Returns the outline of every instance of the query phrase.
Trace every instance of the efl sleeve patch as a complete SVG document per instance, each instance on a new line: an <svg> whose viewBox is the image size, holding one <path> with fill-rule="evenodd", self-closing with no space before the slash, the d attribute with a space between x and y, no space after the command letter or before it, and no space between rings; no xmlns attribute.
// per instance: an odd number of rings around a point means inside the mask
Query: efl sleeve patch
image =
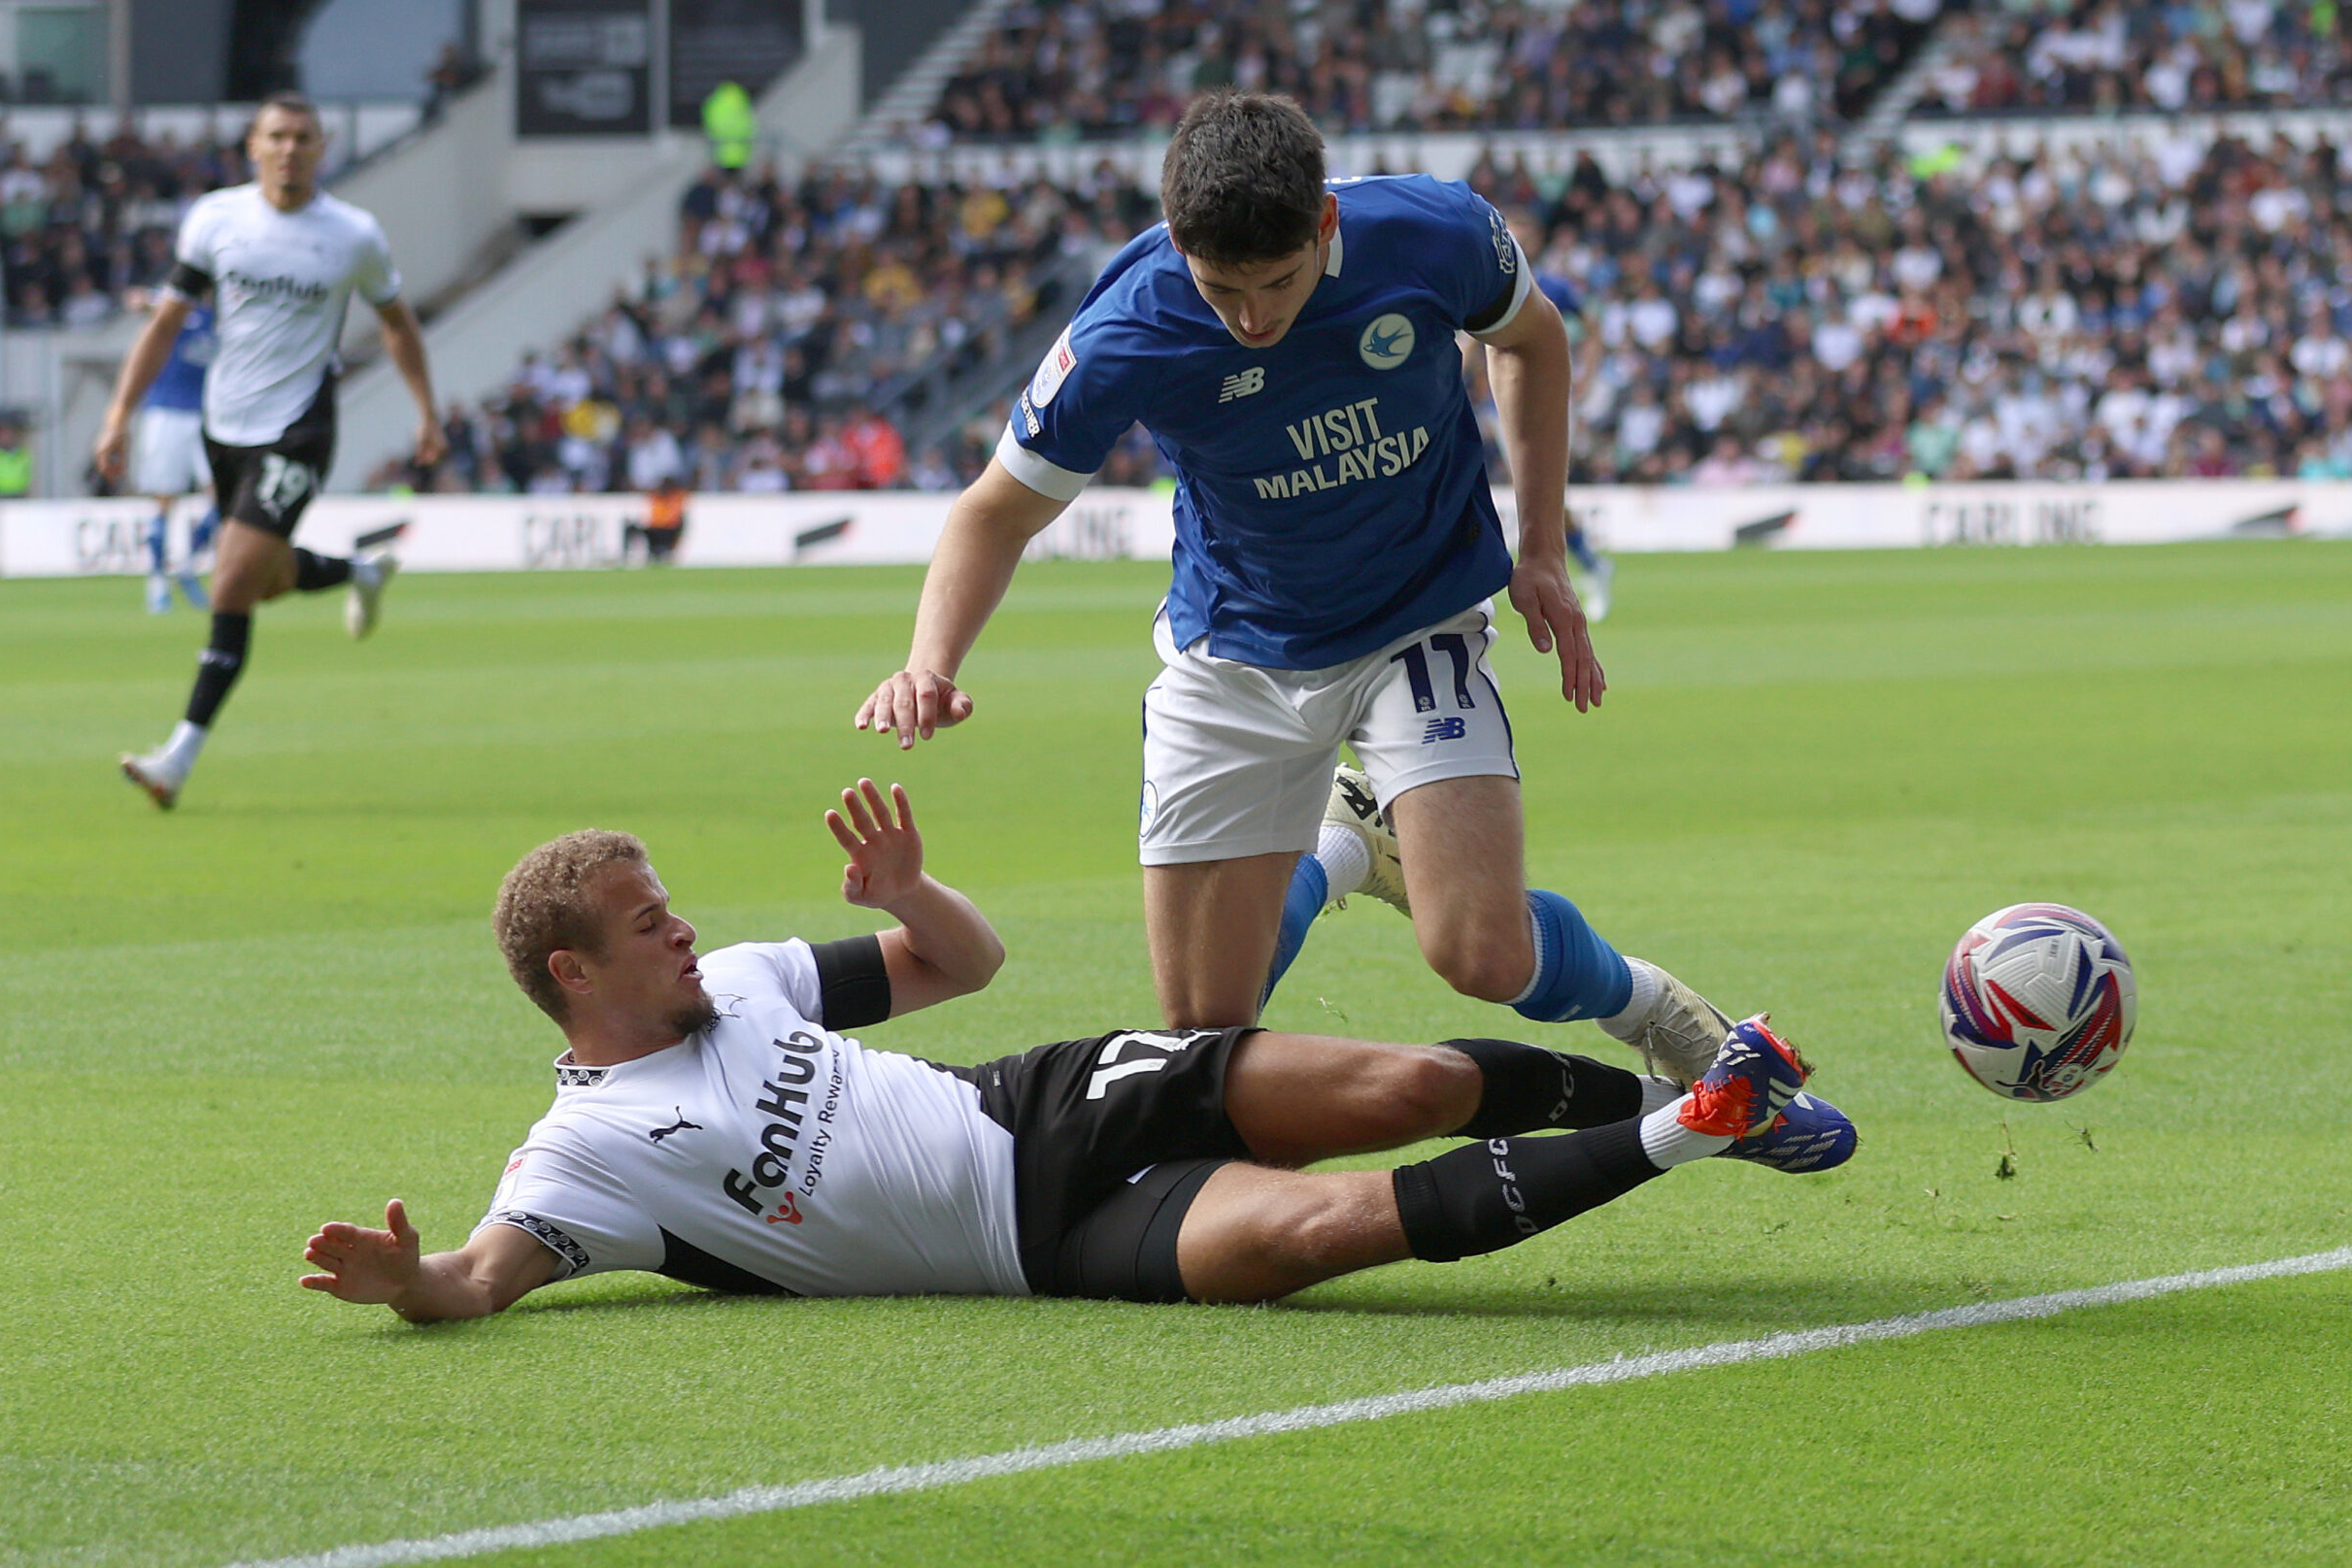
<svg viewBox="0 0 2352 1568"><path fill-rule="evenodd" d="M890 985L878 935L869 935L811 946L819 979L823 1025L836 1032L888 1020L890 1014Z"/></svg>

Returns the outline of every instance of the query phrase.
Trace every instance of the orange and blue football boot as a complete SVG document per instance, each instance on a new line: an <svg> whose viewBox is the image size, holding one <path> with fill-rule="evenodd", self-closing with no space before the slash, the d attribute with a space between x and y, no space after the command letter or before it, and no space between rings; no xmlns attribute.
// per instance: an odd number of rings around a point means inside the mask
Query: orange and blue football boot
<svg viewBox="0 0 2352 1568"><path fill-rule="evenodd" d="M1855 1152L1860 1137L1851 1119L1830 1103L1809 1092L1798 1091L1764 1132L1735 1141L1717 1156L1742 1159L1793 1174L1825 1171L1845 1163Z"/></svg>
<svg viewBox="0 0 2352 1568"><path fill-rule="evenodd" d="M1768 1029L1768 1015L1759 1014L1732 1026L1710 1068L1690 1085L1690 1094L1677 1116L1682 1125L1703 1134L1748 1140L1769 1131L1803 1086L1812 1070L1794 1047Z"/></svg>

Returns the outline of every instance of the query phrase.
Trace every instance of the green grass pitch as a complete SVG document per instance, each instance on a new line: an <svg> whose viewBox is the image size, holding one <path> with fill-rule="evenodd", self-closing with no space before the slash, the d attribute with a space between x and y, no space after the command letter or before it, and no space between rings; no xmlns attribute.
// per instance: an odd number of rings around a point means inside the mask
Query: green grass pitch
<svg viewBox="0 0 2352 1568"><path fill-rule="evenodd" d="M1014 956L990 992L869 1034L870 1041L957 1061L1153 1018L1132 856L1138 710L1162 567L1031 564L968 667L975 720L909 756L848 725L856 702L902 654L919 574L904 570L406 578L375 641L352 646L331 596L261 615L252 666L180 811L157 815L112 776L115 753L158 741L183 702L201 622L142 616L135 582L0 582L0 1564L214 1566L973 1455L2333 1249L2352 1240L2352 543L2291 541L2181 548L1629 557L1599 644L1613 685L1599 714L1576 717L1512 619L1497 653L1526 770L1531 875L1735 1011L1770 1008L1865 1132L1852 1165L1809 1180L1718 1162L1682 1170L1517 1251L1451 1266L1398 1265L1254 1310L980 1300L730 1301L636 1275L551 1288L496 1320L420 1330L295 1288L308 1230L406 1198L431 1248L457 1243L548 1091L555 1037L506 982L486 931L496 880L534 842L584 824L637 830L705 943L873 928L834 897L839 861L819 814L860 771L909 785L938 871L992 912ZM2202 1564L2352 1559L2352 1275L2327 1272L2014 1323L486 1558L500 1563ZM1936 1042L1933 986L1947 947L1975 917L2025 897L2079 903L2115 928L2138 966L2139 1037L2113 1077L2064 1106L2009 1108L1967 1082ZM1362 900L1319 927L1269 1016L1276 1024L1412 1040L1537 1028L1443 991L1390 911ZM1609 1053L1582 1024L1536 1037Z"/></svg>

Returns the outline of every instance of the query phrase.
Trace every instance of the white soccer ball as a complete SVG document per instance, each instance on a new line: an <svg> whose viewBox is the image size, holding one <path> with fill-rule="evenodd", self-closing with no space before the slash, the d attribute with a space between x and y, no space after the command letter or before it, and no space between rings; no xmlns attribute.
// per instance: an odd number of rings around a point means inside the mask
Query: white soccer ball
<svg viewBox="0 0 2352 1568"><path fill-rule="evenodd" d="M2064 1099L2094 1083L2113 1067L2133 1036L2136 1008L2134 970L2121 945L2097 919L2069 906L2026 902L1997 911L1971 926L1955 948L1944 972L1940 1012L1945 1038L1961 1066L1983 1086L2005 1097L2037 1103Z"/></svg>

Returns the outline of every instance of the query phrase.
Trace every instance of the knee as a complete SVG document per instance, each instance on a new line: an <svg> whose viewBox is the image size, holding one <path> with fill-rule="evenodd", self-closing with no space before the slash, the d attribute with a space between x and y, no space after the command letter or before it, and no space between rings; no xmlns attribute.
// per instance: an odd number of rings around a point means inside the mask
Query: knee
<svg viewBox="0 0 2352 1568"><path fill-rule="evenodd" d="M1425 1047L1398 1052L1384 1065L1379 1102L1384 1113L1394 1121L1389 1131L1394 1142L1407 1142L1453 1133L1475 1114L1483 1089L1482 1074L1474 1061L1462 1051L1440 1047Z"/></svg>
<svg viewBox="0 0 2352 1568"><path fill-rule="evenodd" d="M1461 994L1487 1001L1507 1002L1524 990L1533 971L1534 953L1525 902L1505 904L1480 905L1439 914L1437 918L1416 920L1416 937L1429 968Z"/></svg>
<svg viewBox="0 0 2352 1568"><path fill-rule="evenodd" d="M1488 940L1433 940L1424 944L1425 956L1431 969L1461 994L1481 1000L1505 1004L1525 990L1531 974L1533 958L1523 928L1518 943Z"/></svg>

